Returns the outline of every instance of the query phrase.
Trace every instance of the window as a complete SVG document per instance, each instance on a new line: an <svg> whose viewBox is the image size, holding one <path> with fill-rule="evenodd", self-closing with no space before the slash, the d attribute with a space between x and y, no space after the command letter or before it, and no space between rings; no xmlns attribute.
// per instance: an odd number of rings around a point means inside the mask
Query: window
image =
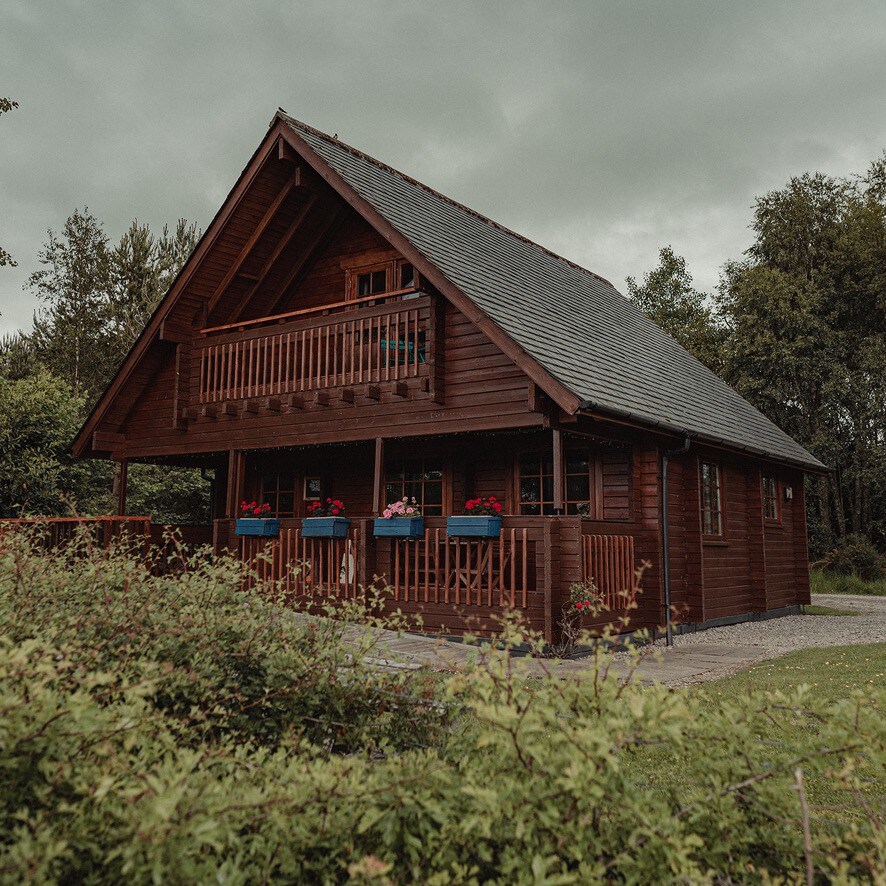
<svg viewBox="0 0 886 886"><path fill-rule="evenodd" d="M262 491L261 498L262 502L270 505L272 516L280 518L295 517L295 475L291 472L278 472L264 475L261 486Z"/></svg>
<svg viewBox="0 0 886 886"><path fill-rule="evenodd" d="M776 479L772 476L763 475L762 480L763 514L765 519L774 521L779 519L778 506L778 489Z"/></svg>
<svg viewBox="0 0 886 886"><path fill-rule="evenodd" d="M526 453L520 456L519 467L519 513L529 515L553 514L553 458L550 452Z"/></svg>
<svg viewBox="0 0 886 886"><path fill-rule="evenodd" d="M520 457L518 482L519 494L519 513L529 515L546 515L554 513L554 477L552 453L547 452L525 453ZM587 447L566 449L564 453L564 505L566 514L578 514L582 505L589 506L593 513L596 484L595 477L599 455Z"/></svg>
<svg viewBox="0 0 886 886"><path fill-rule="evenodd" d="M722 525L721 494L721 481L719 465L702 461L701 468L701 496L702 530L704 536L719 537L723 536Z"/></svg>
<svg viewBox="0 0 886 886"><path fill-rule="evenodd" d="M444 482L444 473L442 460L438 459L399 459L387 462L386 469L385 503L393 502L406 496L415 498L422 510L422 514L428 516L438 516L443 514Z"/></svg>
<svg viewBox="0 0 886 886"><path fill-rule="evenodd" d="M420 277L411 263L403 259L394 259L389 261L348 269L346 273L346 299L351 300L405 290L414 290L420 287Z"/></svg>

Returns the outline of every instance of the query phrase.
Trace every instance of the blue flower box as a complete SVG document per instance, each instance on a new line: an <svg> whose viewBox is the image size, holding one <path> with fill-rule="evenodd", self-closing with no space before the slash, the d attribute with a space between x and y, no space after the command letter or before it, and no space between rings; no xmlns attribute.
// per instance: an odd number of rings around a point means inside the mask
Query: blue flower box
<svg viewBox="0 0 886 886"><path fill-rule="evenodd" d="M315 537L346 539L351 520L349 518L332 516L333 517L321 517L305 518L301 520L302 537L308 538Z"/></svg>
<svg viewBox="0 0 886 886"><path fill-rule="evenodd" d="M447 532L448 536L465 537L483 537L488 538L497 537L501 534L502 516L466 516L453 516L447 518Z"/></svg>
<svg viewBox="0 0 886 886"><path fill-rule="evenodd" d="M420 538L424 532L424 520L422 516L416 517L406 517L376 518L374 522L374 536L381 537Z"/></svg>
<svg viewBox="0 0 886 886"><path fill-rule="evenodd" d="M237 536L246 537L277 537L279 534L280 520L273 518L238 518L236 522L235 532Z"/></svg>

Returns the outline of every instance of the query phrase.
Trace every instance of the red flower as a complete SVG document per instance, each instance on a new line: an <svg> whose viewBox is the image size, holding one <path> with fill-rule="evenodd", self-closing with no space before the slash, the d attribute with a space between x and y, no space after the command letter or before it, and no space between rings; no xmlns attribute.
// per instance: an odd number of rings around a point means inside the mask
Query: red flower
<svg viewBox="0 0 886 886"><path fill-rule="evenodd" d="M467 511L468 510L473 510L474 508L474 502L472 501L468 501L465 506Z"/></svg>
<svg viewBox="0 0 886 886"><path fill-rule="evenodd" d="M256 515L260 515L262 512L262 508L260 507L255 507L252 512Z"/></svg>
<svg viewBox="0 0 886 886"><path fill-rule="evenodd" d="M339 508L335 507L334 506L331 510L331 512L334 516L339 514Z"/></svg>

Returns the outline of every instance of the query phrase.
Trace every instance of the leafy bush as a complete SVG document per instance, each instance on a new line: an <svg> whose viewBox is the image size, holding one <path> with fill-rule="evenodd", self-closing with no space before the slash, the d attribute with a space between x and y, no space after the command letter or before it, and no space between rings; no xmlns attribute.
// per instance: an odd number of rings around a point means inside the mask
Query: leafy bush
<svg viewBox="0 0 886 886"><path fill-rule="evenodd" d="M842 575L814 570L810 574L811 593L828 594L840 594L874 596L886 596L886 579L875 581L866 581L854 575Z"/></svg>
<svg viewBox="0 0 886 886"><path fill-rule="evenodd" d="M824 571L844 576L855 576L866 581L874 581L886 578L886 558L880 555L868 539L862 535L850 534L843 539L840 544L828 551L824 557L816 566Z"/></svg>
<svg viewBox="0 0 886 886"><path fill-rule="evenodd" d="M0 553L0 613L6 634L0 642L0 874L6 881L131 882L536 882L738 882L793 879L806 863L803 822L809 826L812 864L821 880L876 880L886 876L883 807L886 759L881 690L851 693L829 708L807 692L690 704L691 696L634 682L619 662L602 652L588 662L587 680L524 679L507 655L490 650L472 670L429 683L423 675L393 675L365 664L377 632L292 612L267 586L242 592L242 570L230 560L191 564L181 579L157 578L119 552L40 557L23 545L9 542ZM503 625L509 640L543 645L511 619ZM788 723L799 739L782 748L776 738ZM797 769L809 794L806 806L797 791Z"/></svg>

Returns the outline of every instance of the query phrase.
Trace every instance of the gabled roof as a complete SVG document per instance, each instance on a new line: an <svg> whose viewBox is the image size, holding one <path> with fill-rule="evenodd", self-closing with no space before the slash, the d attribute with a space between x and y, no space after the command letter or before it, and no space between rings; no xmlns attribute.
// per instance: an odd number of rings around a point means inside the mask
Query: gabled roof
<svg viewBox="0 0 886 886"><path fill-rule="evenodd" d="M579 401L579 408L622 418L809 468L823 470L821 463L679 345L607 281L359 151L280 112L274 120L284 121L295 136L295 146L333 186L350 188L536 363Z"/></svg>

